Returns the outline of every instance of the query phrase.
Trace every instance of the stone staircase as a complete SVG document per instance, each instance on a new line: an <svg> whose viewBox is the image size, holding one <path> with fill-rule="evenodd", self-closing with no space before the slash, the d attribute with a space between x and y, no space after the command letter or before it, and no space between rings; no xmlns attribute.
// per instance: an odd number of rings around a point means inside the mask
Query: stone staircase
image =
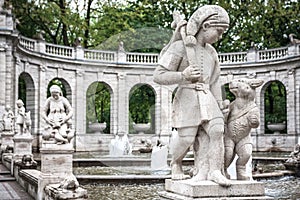
<svg viewBox="0 0 300 200"><path fill-rule="evenodd" d="M13 177L8 169L0 162L0 182L15 181L16 181L15 177Z"/></svg>

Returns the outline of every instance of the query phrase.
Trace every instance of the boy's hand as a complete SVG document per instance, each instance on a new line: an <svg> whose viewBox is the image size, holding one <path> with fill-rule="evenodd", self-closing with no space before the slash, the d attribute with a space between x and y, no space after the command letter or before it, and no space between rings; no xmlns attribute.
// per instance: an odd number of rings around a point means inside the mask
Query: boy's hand
<svg viewBox="0 0 300 200"><path fill-rule="evenodd" d="M187 67L182 73L183 78L186 80L191 81L199 79L202 76L199 66L195 65L191 65Z"/></svg>

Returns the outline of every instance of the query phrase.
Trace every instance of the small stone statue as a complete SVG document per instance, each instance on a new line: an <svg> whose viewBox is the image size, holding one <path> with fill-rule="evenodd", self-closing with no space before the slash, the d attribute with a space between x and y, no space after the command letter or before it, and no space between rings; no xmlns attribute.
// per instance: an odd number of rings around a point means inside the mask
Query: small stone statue
<svg viewBox="0 0 300 200"><path fill-rule="evenodd" d="M174 19L173 26L176 27L173 35L169 43L161 52L157 67L154 73L154 82L164 85L178 84L178 89L175 95L173 103L173 126L178 132L178 136L174 143L171 165L172 175L172 180L180 180L186 178L182 169L182 160L192 145L194 145L195 163L195 169L192 174L193 176L192 181L210 180L215 182L222 186L230 186L231 182L225 176L222 172L224 163L224 145L223 141L224 125L224 117L222 112L223 106L221 87L219 80L220 71L218 55L212 44L218 41L224 32L229 26L229 17L226 11L222 7L215 5L207 5L197 9L188 21L183 20L178 13L173 15Z"/></svg>
<svg viewBox="0 0 300 200"><path fill-rule="evenodd" d="M38 164L36 163L38 162L34 161L33 156L32 154L26 154L24 155L23 156L21 162L22 165L26 167L32 166L36 166Z"/></svg>
<svg viewBox="0 0 300 200"><path fill-rule="evenodd" d="M71 128L71 123L70 121L73 115L73 110L69 102L66 98L62 96L62 93L60 87L56 85L50 86L50 91L51 95L46 101L42 114L43 119L46 121L47 125L43 134L43 140L49 140L51 139L55 141L55 143L60 144L69 143L74 136L74 132Z"/></svg>
<svg viewBox="0 0 300 200"><path fill-rule="evenodd" d="M16 101L17 107L17 113L16 122L17 128L16 130L17 134L23 135L24 134L30 134L31 132L31 120L30 111L26 113L23 101L20 99Z"/></svg>
<svg viewBox="0 0 300 200"><path fill-rule="evenodd" d="M300 44L300 40L294 37L296 36L296 35L292 33L293 34L289 34L290 43L293 45L298 44Z"/></svg>
<svg viewBox="0 0 300 200"><path fill-rule="evenodd" d="M14 119L15 117L13 111L12 111L10 106L8 104L5 109L5 112L2 117L4 124L4 130L8 131L12 131L14 128Z"/></svg>
<svg viewBox="0 0 300 200"><path fill-rule="evenodd" d="M73 174L68 175L62 182L61 180L59 187L63 189L70 190L75 190L79 187L79 183L76 178Z"/></svg>
<svg viewBox="0 0 300 200"><path fill-rule="evenodd" d="M252 79L240 79L232 81L229 85L229 88L236 98L229 106L229 112L227 117L227 125L225 131L224 144L225 142L225 171L228 168L234 159L235 155L239 155L236 164L237 180L251 180L251 177L247 176L246 171L246 165L250 158L252 154L252 145L250 132L252 128L257 128L259 125L260 114L259 113L259 109L255 103L255 89L263 84L264 80Z"/></svg>
<svg viewBox="0 0 300 200"><path fill-rule="evenodd" d="M300 162L300 145L299 143L295 145L294 150L292 153L291 151L290 158L285 162L290 163L295 163Z"/></svg>
<svg viewBox="0 0 300 200"><path fill-rule="evenodd" d="M123 41L121 41L119 42L118 51L121 52L125 52L124 45Z"/></svg>

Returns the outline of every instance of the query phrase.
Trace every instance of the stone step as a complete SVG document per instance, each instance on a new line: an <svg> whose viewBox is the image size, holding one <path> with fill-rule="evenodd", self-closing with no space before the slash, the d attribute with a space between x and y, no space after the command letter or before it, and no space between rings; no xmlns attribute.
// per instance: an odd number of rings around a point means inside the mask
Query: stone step
<svg viewBox="0 0 300 200"><path fill-rule="evenodd" d="M0 176L0 182L14 181L16 181L16 178L11 176L12 175L7 175L3 176Z"/></svg>
<svg viewBox="0 0 300 200"><path fill-rule="evenodd" d="M0 175L5 175L10 174L10 171L0 171Z"/></svg>

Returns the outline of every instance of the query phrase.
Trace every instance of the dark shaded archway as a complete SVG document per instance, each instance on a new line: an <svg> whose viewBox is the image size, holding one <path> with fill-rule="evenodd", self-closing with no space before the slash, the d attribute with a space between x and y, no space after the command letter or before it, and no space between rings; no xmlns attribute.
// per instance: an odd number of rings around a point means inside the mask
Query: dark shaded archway
<svg viewBox="0 0 300 200"><path fill-rule="evenodd" d="M86 115L87 129L86 127L87 132L91 132L93 130L90 130L88 125L90 124L97 123L106 123L106 127L103 131L103 133L110 133L111 109L111 98L112 90L109 85L103 82L94 82L89 86L87 91L86 94Z"/></svg>
<svg viewBox="0 0 300 200"><path fill-rule="evenodd" d="M265 129L265 133L272 133L274 132L269 129L268 128L268 124L281 123L286 123L287 121L287 116L286 89L284 85L279 81L270 81L265 85L263 89L264 93L264 113ZM286 127L282 132L286 133Z"/></svg>
<svg viewBox="0 0 300 200"><path fill-rule="evenodd" d="M149 123L151 124L151 128L145 133L149 133L154 134L155 130L155 97L156 99L155 91L150 85L146 84L139 84L134 86L131 90L129 94L129 117L130 117L129 121L129 125L130 129L129 132L132 133L134 132L132 128L132 124L135 123L137 124L142 123L144 124Z"/></svg>

